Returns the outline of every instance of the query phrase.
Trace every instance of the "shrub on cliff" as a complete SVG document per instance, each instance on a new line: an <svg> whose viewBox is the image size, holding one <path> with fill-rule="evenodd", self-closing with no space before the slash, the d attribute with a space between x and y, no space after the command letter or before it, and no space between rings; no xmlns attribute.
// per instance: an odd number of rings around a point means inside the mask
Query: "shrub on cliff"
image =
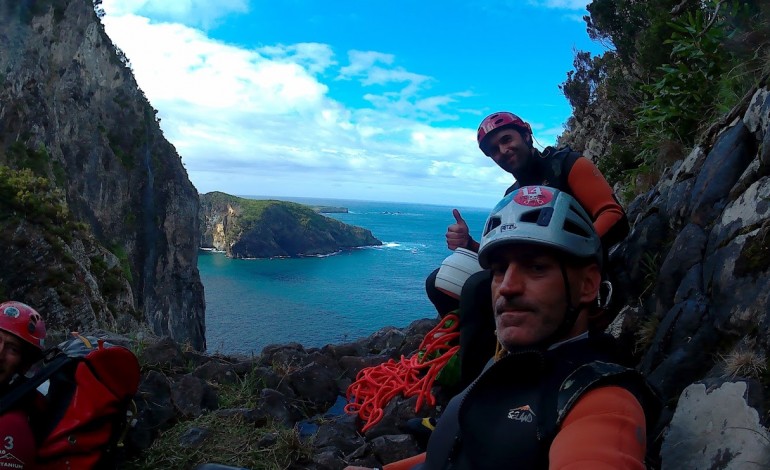
<svg viewBox="0 0 770 470"><path fill-rule="evenodd" d="M0 219L6 221L10 219L25 220L30 223L36 224L66 240L70 240L73 232L81 227L74 222L64 199L64 194L47 179L36 175L30 169L14 170L4 166L0 166Z"/></svg>
<svg viewBox="0 0 770 470"><path fill-rule="evenodd" d="M610 140L606 154L599 156L598 165L611 182L638 183L640 175L650 174L652 181L667 162L680 157L685 148L693 144L708 123L731 109L770 68L770 4L757 0L734 1L714 0L704 2L663 0L642 3L629 0L595 0L587 7L590 15L585 17L590 36L608 47L608 51L596 57L581 51L576 52L573 71L568 72L567 79L560 87L572 106L574 115L569 125L597 126L589 131L597 132L602 122L611 125L613 131L603 138Z"/></svg>

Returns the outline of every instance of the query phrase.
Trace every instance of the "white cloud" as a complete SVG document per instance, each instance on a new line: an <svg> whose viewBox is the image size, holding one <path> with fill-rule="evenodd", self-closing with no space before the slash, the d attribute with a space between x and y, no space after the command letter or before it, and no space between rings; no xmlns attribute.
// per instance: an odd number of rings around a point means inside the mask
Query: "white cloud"
<svg viewBox="0 0 770 470"><path fill-rule="evenodd" d="M337 63L333 60L334 53L332 49L329 45L317 43L301 43L299 44L285 46L281 45L277 46L269 46L258 49L257 51L275 60L284 59L306 67L308 71L314 74L322 73Z"/></svg>
<svg viewBox="0 0 770 470"><path fill-rule="evenodd" d="M255 52L212 41L199 31L181 25L168 23L152 24L145 18L133 15L127 15L119 18L107 17L103 19L109 34L131 60L137 80L149 99L158 107L163 103L185 103L189 105L216 110L228 109L253 113L285 113L310 108L323 97L327 87L315 80L305 68L295 63L269 60Z"/></svg>
<svg viewBox="0 0 770 470"><path fill-rule="evenodd" d="M424 86L433 79L398 67L394 56L377 52L351 51L347 56L349 63L340 68L332 48L326 44L306 43L246 49L211 39L203 31L176 23L159 22L131 13L119 15L109 14L103 19L108 34L130 59L138 83L159 113L165 136L177 147L195 187L202 192L217 190L243 195L318 196L423 201L441 203L473 192L492 204L496 195L490 193L490 181L511 180L475 148L475 129L432 127L428 124L454 118L444 110L468 96L467 91L437 96L426 95ZM347 77L361 83L364 89L376 88L382 92L360 96L372 106L354 108L332 98L324 78ZM456 190L458 177L464 188Z"/></svg>
<svg viewBox="0 0 770 470"><path fill-rule="evenodd" d="M340 71L340 79L346 79L365 74L369 70L375 66L375 64L382 63L386 65L391 65L394 60L394 56L390 54L386 54L372 51L358 51L354 50L348 52L348 58L350 65L343 67Z"/></svg>
<svg viewBox="0 0 770 470"><path fill-rule="evenodd" d="M585 10L590 1L584 0L528 0L528 3L534 6L556 9L581 10Z"/></svg>
<svg viewBox="0 0 770 470"><path fill-rule="evenodd" d="M103 0L103 7L108 16L120 16L128 14L135 14L182 23L186 25L197 26L208 28L216 24L221 18L234 13L244 13L248 11L248 0L229 0L225 2L213 2L209 0Z"/></svg>

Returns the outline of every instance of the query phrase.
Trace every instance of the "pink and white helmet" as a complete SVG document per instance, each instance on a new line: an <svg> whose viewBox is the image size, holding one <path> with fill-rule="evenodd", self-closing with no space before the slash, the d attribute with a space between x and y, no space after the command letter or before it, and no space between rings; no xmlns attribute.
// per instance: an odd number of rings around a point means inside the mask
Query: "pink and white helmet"
<svg viewBox="0 0 770 470"><path fill-rule="evenodd" d="M484 151L485 139L494 130L505 127L513 127L519 129L527 134L531 135L532 131L530 125L514 114L509 112L496 112L484 118L479 126L477 133L477 141L481 150Z"/></svg>

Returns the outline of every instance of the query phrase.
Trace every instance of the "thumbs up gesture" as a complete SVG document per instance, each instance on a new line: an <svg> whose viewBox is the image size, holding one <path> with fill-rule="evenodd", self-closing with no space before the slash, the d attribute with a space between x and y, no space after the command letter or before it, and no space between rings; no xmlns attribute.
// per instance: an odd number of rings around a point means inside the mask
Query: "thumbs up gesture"
<svg viewBox="0 0 770 470"><path fill-rule="evenodd" d="M452 213L455 219L455 223L448 226L446 236L447 245L450 250L454 250L457 248L468 248L470 244L471 238L469 234L469 229L467 224L457 209L453 209Z"/></svg>

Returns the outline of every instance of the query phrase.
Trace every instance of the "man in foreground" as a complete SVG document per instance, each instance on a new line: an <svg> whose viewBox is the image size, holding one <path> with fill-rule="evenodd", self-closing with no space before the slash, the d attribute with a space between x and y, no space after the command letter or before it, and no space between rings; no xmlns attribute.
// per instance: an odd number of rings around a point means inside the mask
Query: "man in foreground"
<svg viewBox="0 0 770 470"><path fill-rule="evenodd" d="M20 302L9 301L0 304L0 400L18 385L25 380L24 375L31 366L41 358L46 334L45 324L40 314L29 306ZM0 468L35 468L35 445L29 416L36 411L35 397L33 396L0 416Z"/></svg>
<svg viewBox="0 0 770 470"><path fill-rule="evenodd" d="M498 203L486 222L479 250L479 263L492 273L491 295L499 350L478 378L448 404L429 440L426 454L386 465L385 470L416 469L540 469L644 469L647 421L656 419L655 400L642 376L626 366L611 337L591 331L591 318L597 304L603 258L601 243L590 217L572 196L552 188L534 186L517 189Z"/></svg>

